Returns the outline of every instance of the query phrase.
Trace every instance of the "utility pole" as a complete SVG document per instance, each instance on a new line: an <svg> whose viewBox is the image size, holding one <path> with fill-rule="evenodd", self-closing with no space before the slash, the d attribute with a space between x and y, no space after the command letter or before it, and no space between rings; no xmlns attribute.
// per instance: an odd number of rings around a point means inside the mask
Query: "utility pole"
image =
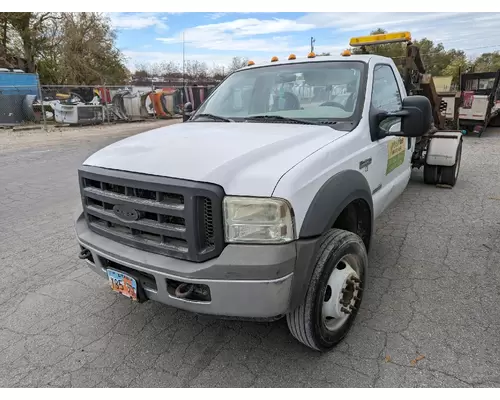
<svg viewBox="0 0 500 400"><path fill-rule="evenodd" d="M185 101L184 97L185 89L185 33L183 30L182 37L182 82L181 99L182 109L183 121L185 117Z"/></svg>
<svg viewBox="0 0 500 400"><path fill-rule="evenodd" d="M184 90L185 82L185 33L183 30L182 37L182 78L183 88Z"/></svg>
<svg viewBox="0 0 500 400"><path fill-rule="evenodd" d="M311 37L310 40L311 52L314 52L314 45L315 41L314 37Z"/></svg>

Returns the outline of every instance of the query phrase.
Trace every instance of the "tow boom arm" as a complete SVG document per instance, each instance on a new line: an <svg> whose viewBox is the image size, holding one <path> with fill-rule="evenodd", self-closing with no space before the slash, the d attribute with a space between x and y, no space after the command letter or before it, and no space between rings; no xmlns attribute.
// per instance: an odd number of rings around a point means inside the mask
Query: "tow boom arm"
<svg viewBox="0 0 500 400"><path fill-rule="evenodd" d="M368 53L366 47L371 46L390 43L407 43L405 60L402 64L402 76L407 93L411 95L423 95L429 99L432 108L435 127L440 130L445 129L445 117L442 113L443 107L446 108L437 92L431 75L427 73L421 56L419 47L413 44L411 40L411 34L407 32L382 34L356 38L351 39L350 44L353 47L360 47L363 53Z"/></svg>

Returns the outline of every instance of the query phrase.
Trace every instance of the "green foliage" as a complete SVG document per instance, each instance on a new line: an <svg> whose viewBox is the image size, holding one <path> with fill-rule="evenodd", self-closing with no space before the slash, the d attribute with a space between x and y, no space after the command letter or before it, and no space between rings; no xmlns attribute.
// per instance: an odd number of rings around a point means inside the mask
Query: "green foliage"
<svg viewBox="0 0 500 400"><path fill-rule="evenodd" d="M455 84L458 82L459 74L475 69L480 68L484 70L494 70L500 68L500 53L490 53L484 54L474 61L470 60L463 51L454 49L446 50L441 43L435 44L433 41L426 38L419 39L412 42L419 47L422 60L427 72L435 76L453 76ZM402 43L392 43L372 46L367 48L370 53L376 54L392 58L399 68L404 64L406 55L406 44ZM371 32L370 35L386 33L388 32L380 28ZM353 54L361 54L360 47L352 49ZM497 57L491 56L487 54L496 54Z"/></svg>
<svg viewBox="0 0 500 400"><path fill-rule="evenodd" d="M0 26L2 33L0 39L5 46L0 46L5 54L25 58L29 72L39 72L41 81L45 84L78 84L85 85L104 84L121 84L127 79L129 74L125 66L125 61L123 55L116 47L116 34L112 29L109 19L101 13L86 12L76 13L59 13L47 12L43 13L22 12L18 13L0 13Z"/></svg>
<svg viewBox="0 0 500 400"><path fill-rule="evenodd" d="M498 51L488 53L484 53L475 60L473 67L474 72L490 72L497 71L500 67L500 52Z"/></svg>

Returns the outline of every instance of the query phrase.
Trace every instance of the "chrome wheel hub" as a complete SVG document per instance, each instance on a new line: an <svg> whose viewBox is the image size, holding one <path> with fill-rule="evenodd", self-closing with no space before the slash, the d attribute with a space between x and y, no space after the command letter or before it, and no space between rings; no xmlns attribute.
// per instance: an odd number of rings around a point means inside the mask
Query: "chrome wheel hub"
<svg viewBox="0 0 500 400"><path fill-rule="evenodd" d="M322 312L322 317L325 327L330 330L336 330L342 326L347 320L350 314L356 310L360 300L361 282L357 273L344 258L337 265L333 270L328 280L323 301Z"/></svg>

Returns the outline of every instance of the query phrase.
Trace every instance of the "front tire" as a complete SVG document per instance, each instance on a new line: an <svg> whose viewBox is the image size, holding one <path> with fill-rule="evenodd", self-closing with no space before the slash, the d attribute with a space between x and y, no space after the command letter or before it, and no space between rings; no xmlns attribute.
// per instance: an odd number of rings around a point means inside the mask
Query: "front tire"
<svg viewBox="0 0 500 400"><path fill-rule="evenodd" d="M352 325L359 309L362 299L363 287L368 260L367 252L364 243L358 235L350 232L338 229L332 229L323 236L316 259L315 266L304 302L286 317L288 326L291 333L298 341L315 350L323 352L329 351L334 347L346 336Z"/></svg>

